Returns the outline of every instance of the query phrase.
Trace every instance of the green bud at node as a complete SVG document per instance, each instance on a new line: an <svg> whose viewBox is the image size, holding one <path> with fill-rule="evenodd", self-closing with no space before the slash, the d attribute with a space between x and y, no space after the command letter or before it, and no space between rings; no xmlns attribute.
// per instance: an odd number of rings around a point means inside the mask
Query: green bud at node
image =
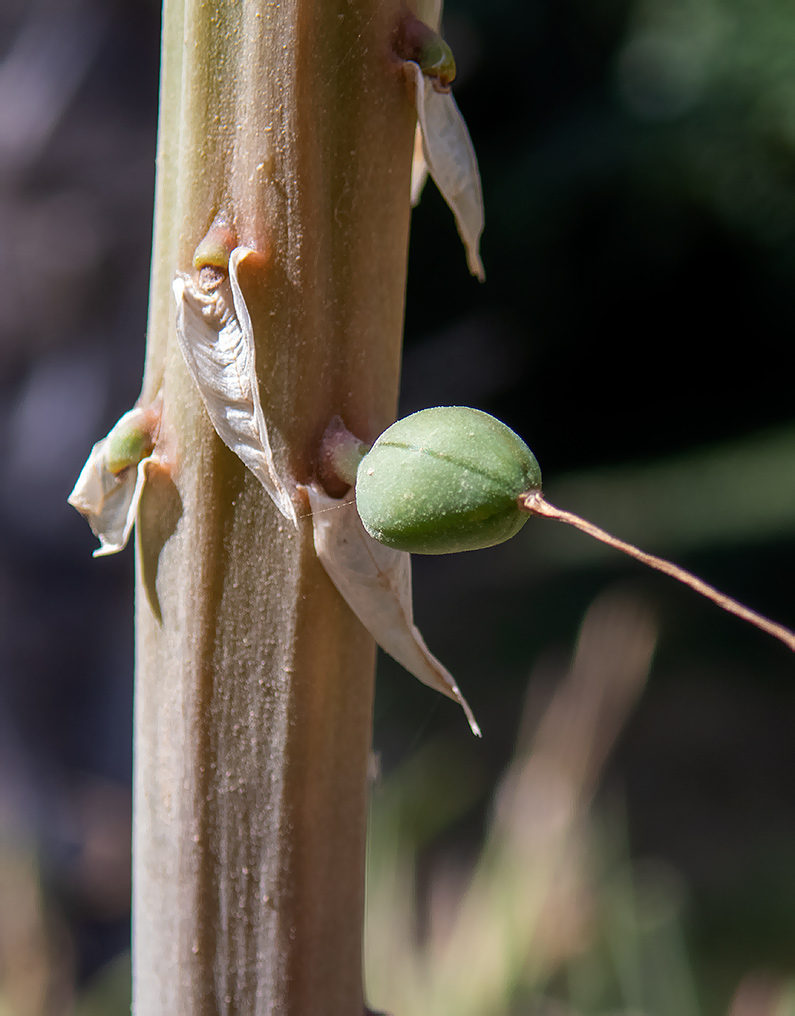
<svg viewBox="0 0 795 1016"><path fill-rule="evenodd" d="M198 270L210 268L227 273L231 251L238 245L235 235L230 228L221 223L214 223L208 232L198 245L194 253L193 262L194 268Z"/></svg>
<svg viewBox="0 0 795 1016"><path fill-rule="evenodd" d="M359 464L356 486L356 504L363 524L373 538L390 547L415 553L438 554L483 548L503 542L516 534L529 516L517 504L518 495L541 488L541 474L537 461L528 447L510 428L486 413L465 407L440 407L423 410L395 423L382 434Z"/></svg>
<svg viewBox="0 0 795 1016"><path fill-rule="evenodd" d="M136 465L151 454L154 446L153 423L151 411L136 409L127 413L121 418L108 435L105 453L105 465L112 474L117 475L126 469Z"/></svg>
<svg viewBox="0 0 795 1016"><path fill-rule="evenodd" d="M424 42L419 53L418 63L422 71L427 77L438 80L441 87L447 90L456 76L456 65L453 53L446 41L439 34L433 33Z"/></svg>
<svg viewBox="0 0 795 1016"><path fill-rule="evenodd" d="M450 47L442 36L411 13L407 13L399 22L394 37L395 52L404 60L416 62L425 76L432 80L439 91L449 91L452 82L456 76L456 65L454 56Z"/></svg>

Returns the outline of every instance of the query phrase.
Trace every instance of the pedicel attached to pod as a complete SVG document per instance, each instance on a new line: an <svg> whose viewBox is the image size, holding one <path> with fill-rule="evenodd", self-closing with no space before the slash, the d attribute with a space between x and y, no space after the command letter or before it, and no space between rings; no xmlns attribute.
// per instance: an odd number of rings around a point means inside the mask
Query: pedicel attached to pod
<svg viewBox="0 0 795 1016"><path fill-rule="evenodd" d="M777 638L795 652L795 633L755 612L675 564L645 552L572 513L555 507L542 497L540 469L530 449L509 427L487 414L467 407L439 407L420 411L392 425L376 441L359 463L356 481L356 503L364 528L375 540L395 549L428 554L449 553L492 546L514 536L531 514L563 522L681 582L724 609Z"/></svg>
<svg viewBox="0 0 795 1016"><path fill-rule="evenodd" d="M185 273L178 273L173 289L177 307L176 328L179 344L187 367L198 388L216 433L256 476L280 512L297 527L298 521L290 490L292 482L278 473L271 447L266 418L261 405L256 370L254 337L250 316L239 284L238 269L244 258L258 256L252 249L238 245L228 253L228 272L223 263L224 244L234 243L234 237L230 232L225 240L219 233L210 244L207 237L200 244L195 255L196 266L207 276L196 279Z"/></svg>

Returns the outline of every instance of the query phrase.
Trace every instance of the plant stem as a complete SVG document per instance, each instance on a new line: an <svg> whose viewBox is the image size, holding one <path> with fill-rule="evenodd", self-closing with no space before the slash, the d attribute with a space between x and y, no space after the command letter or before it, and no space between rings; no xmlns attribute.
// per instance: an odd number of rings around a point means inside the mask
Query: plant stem
<svg viewBox="0 0 795 1016"><path fill-rule="evenodd" d="M260 388L278 467L302 484L313 475L315 451L330 417L339 413L358 434L375 437L394 418L402 328L414 114L388 49L400 0L271 3L264 0L165 0L158 175L149 331L143 403L162 391L164 469L151 472L140 508L135 739L134 922L134 1011L140 1016L283 1016L361 1016L361 964L367 759L370 743L374 646L321 569L313 550L310 521L298 533L278 514L259 484L215 435L175 343L171 283L176 270L190 271L194 250L217 215L226 219L240 243L271 254L268 266L240 272L254 328Z"/></svg>
<svg viewBox="0 0 795 1016"><path fill-rule="evenodd" d="M795 651L795 633L781 625L748 608L687 571L667 560L645 552L633 545L617 538L606 531L573 513L558 508L545 501L539 492L530 492L519 497L520 507L525 511L568 524L586 533L594 538L683 583L713 602L726 611L735 615L773 636Z"/></svg>

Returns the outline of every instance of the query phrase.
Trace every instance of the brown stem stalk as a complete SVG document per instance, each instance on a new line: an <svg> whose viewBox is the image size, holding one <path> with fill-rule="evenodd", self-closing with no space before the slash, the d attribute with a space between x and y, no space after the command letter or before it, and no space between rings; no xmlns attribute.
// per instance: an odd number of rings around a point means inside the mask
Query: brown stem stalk
<svg viewBox="0 0 795 1016"><path fill-rule="evenodd" d="M746 621L776 638L795 651L795 633L745 606L689 572L667 560L648 553L616 537L592 523L568 511L560 509L547 502L539 492L529 492L520 496L519 503L523 510L570 525L600 541L671 577L693 589L726 611Z"/></svg>
<svg viewBox="0 0 795 1016"><path fill-rule="evenodd" d="M394 419L402 332L414 111L388 49L400 0L290 0L165 0L157 198L144 404L163 393L161 448L168 468L150 471L140 508L135 739L134 890L134 1012L139 1016L362 1016L361 964L366 820L366 775L371 729L374 644L332 585L315 556L310 520L297 529L277 512L257 480L218 439L175 340L172 286L176 271L191 272L194 250L214 220L226 222L238 242L270 256L241 269L240 282L253 324L260 392L279 473L298 484L311 481L317 447L329 418L338 413L363 437L374 437Z"/></svg>

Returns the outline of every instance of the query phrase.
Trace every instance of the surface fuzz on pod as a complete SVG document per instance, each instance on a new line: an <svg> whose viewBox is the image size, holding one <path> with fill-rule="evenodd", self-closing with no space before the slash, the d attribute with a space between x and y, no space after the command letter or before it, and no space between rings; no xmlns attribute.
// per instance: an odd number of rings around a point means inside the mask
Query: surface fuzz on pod
<svg viewBox="0 0 795 1016"><path fill-rule="evenodd" d="M415 553L438 554L485 548L502 542L515 535L529 517L516 503L519 495L541 489L541 473L537 462L529 448L510 428L486 413L466 407L438 407L420 411L393 424L378 439L359 465L356 484L356 504L363 524L371 537L390 547Z"/></svg>

